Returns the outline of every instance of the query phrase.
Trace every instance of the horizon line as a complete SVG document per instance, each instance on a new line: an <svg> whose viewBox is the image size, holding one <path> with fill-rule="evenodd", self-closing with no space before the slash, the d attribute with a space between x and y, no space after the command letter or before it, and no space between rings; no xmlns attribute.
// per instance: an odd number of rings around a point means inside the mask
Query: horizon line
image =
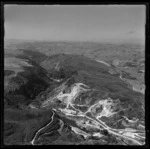
<svg viewBox="0 0 150 149"><path fill-rule="evenodd" d="M135 42L131 43L133 42L123 41L117 41L119 42L114 41L110 42L112 41L105 42L107 41L99 41L85 40L86 41L82 40L52 40L44 39L46 40L38 39L24 39L10 38L6 38L5 36L4 41L7 40L19 40L17 41L21 40L19 41L35 42L70 42L71 43L72 42L77 43L81 42L79 43L89 43L87 42L92 43L98 43L113 44L134 44L145 45L145 41L143 42L139 42L141 43L137 42Z"/></svg>

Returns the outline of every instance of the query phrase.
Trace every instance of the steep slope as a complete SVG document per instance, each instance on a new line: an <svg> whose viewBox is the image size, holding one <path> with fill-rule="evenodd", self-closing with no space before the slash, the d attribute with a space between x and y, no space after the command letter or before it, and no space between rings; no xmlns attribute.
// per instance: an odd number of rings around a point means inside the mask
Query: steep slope
<svg viewBox="0 0 150 149"><path fill-rule="evenodd" d="M12 56L10 56L5 58L5 68L4 87L4 91L5 99L9 105L16 104L16 106L18 106L17 103L22 102L28 103L28 101L35 99L35 98L38 94L46 89L50 84L50 80L47 76L47 71L45 70L31 59L24 58L17 56L18 57Z"/></svg>

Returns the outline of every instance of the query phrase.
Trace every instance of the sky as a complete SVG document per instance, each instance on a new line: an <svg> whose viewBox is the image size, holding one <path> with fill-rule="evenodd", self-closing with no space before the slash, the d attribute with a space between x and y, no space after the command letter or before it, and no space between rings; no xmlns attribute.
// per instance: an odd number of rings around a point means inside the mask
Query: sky
<svg viewBox="0 0 150 149"><path fill-rule="evenodd" d="M105 42L141 42L145 41L145 33L146 13L146 9L144 5L65 5L5 5L4 8L4 19L5 39L23 39L27 40L58 41L82 41Z"/></svg>

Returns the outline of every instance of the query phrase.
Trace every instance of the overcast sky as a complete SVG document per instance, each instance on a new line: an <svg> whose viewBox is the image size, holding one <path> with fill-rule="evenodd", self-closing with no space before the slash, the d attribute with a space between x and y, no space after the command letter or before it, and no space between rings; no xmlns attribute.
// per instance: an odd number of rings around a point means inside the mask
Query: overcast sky
<svg viewBox="0 0 150 149"><path fill-rule="evenodd" d="M17 39L38 40L61 41L59 40L76 41L84 41L107 42L139 42L144 41L145 31L145 6L143 5L91 5L87 5L83 6L79 5L77 6L43 5L5 5L4 9L5 29L5 38Z"/></svg>

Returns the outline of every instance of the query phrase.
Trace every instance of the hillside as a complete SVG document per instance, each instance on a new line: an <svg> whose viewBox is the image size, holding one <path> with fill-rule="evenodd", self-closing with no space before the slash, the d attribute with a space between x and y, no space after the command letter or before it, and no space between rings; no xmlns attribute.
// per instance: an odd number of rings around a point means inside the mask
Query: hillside
<svg viewBox="0 0 150 149"><path fill-rule="evenodd" d="M145 134L144 119L145 115L144 106L144 94L134 91L127 82L120 78L121 73L116 71L116 74L110 73L110 68L114 68L113 67L84 56L71 54L59 54L50 56L37 52L34 50L21 50L17 49L19 53L6 55L5 60L5 93L4 97L5 105L5 127L4 136L5 134L4 143L11 145L17 144L21 145L25 144L30 145L75 144L97 144L104 145L102 144L135 145L143 145L145 142Z"/></svg>
<svg viewBox="0 0 150 149"><path fill-rule="evenodd" d="M10 53L14 55L17 54L15 55L22 53L22 49L23 49L29 53L30 50L38 52L37 51L46 55L46 56L50 56L60 54L79 55L87 57L94 60L107 63L109 65L113 65L113 62L117 60L119 62L117 66L115 66L120 72L128 74L127 78L123 78L128 82L129 85L134 86L134 89L144 94L145 88L144 76L145 68L145 63L144 65L145 57L145 46L141 44L121 43L116 44L110 43L86 42L66 42L68 41L60 42L55 42L37 41L15 40L6 40L5 43L5 52L6 54ZM40 61L44 58L41 54L41 58L38 60ZM116 69L112 71L116 71Z"/></svg>

